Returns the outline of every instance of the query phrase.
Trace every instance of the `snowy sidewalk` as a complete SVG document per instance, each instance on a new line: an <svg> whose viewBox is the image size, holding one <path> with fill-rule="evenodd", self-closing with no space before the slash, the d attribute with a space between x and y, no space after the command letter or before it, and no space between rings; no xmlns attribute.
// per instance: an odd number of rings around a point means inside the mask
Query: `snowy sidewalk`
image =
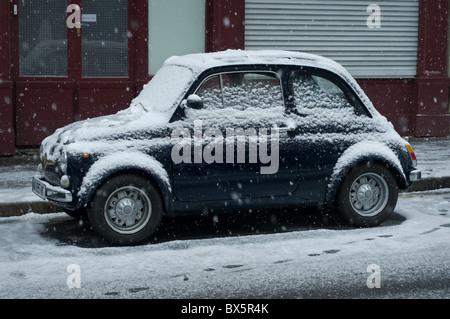
<svg viewBox="0 0 450 319"><path fill-rule="evenodd" d="M18 216L30 212L41 213L56 212L60 212L61 208L55 206L38 198L31 190L31 180L33 176L37 174L37 168L39 161L37 153L30 152L26 154L19 154L13 157L0 157L0 217L13 216ZM413 184L409 191L419 191L443 188L450 188L450 138L410 138L409 141L412 145L418 159L418 164L419 168L422 172L422 180Z"/></svg>
<svg viewBox="0 0 450 319"><path fill-rule="evenodd" d="M441 188L450 188L450 137L445 138L410 138L409 141L413 148L418 161L418 167L422 172L422 180L413 184L408 191L419 191L436 189Z"/></svg>
<svg viewBox="0 0 450 319"><path fill-rule="evenodd" d="M37 197L31 190L31 181L33 176L37 174L37 168L39 161L37 152L34 154L30 153L26 154L19 154L13 157L0 157L0 217L13 216L17 216L25 214L29 212L42 213L61 211L61 209Z"/></svg>

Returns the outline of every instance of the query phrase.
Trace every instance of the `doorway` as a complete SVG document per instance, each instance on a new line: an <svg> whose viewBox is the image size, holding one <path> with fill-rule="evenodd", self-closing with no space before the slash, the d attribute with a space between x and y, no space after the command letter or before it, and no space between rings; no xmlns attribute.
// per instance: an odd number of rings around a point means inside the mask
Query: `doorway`
<svg viewBox="0 0 450 319"><path fill-rule="evenodd" d="M134 43L131 24L132 20L131 0L45 0L15 0L11 26L13 54L13 76L15 84L16 117L16 146L32 146L39 145L43 139L59 128L75 121L114 113L126 107L135 95L133 64L134 54ZM68 6L76 4L81 8L81 24L79 28L68 28L67 21L69 15Z"/></svg>

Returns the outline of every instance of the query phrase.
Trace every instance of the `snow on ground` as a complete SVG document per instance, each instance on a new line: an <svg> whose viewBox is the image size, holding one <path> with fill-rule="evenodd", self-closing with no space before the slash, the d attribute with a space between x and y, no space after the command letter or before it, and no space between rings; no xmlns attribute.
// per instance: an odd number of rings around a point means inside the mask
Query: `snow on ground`
<svg viewBox="0 0 450 319"><path fill-rule="evenodd" d="M380 298L450 298L450 190L450 189L432 192L401 194L395 216L379 227L367 229L316 227L310 224L303 225L301 230L251 235L240 235L195 239L180 239L132 247L100 247L87 248L79 245L66 243L46 234L60 223L77 223L62 213L40 215L32 213L19 217L0 218L0 298L312 298L367 298L373 296ZM381 288L367 288L367 280L370 274L366 268L374 263L381 268ZM80 288L69 288L67 280L79 274ZM419 289L412 284L422 281L422 276L427 276L426 287ZM69 266L75 264L81 272L72 272Z"/></svg>
<svg viewBox="0 0 450 319"><path fill-rule="evenodd" d="M31 185L23 187L16 188L12 188L0 189L0 203L14 203L45 202L32 192Z"/></svg>

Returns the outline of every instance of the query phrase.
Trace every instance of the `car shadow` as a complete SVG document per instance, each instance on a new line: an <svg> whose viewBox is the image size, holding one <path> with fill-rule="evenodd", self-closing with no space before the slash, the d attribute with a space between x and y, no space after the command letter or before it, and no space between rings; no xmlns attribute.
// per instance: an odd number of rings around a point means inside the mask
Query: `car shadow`
<svg viewBox="0 0 450 319"><path fill-rule="evenodd" d="M315 208L304 208L269 210L263 210L248 212L232 212L171 217L165 217L157 230L151 238L139 245L160 243L177 240L185 240L240 236L244 236L324 229L331 229L344 230L352 228L335 213ZM68 217L67 219L45 223L40 233L45 238L57 240L58 245L72 245L85 248L92 248L111 247L112 245L104 240L91 229L89 223ZM399 225L406 219L402 216L395 213L378 227L385 227Z"/></svg>

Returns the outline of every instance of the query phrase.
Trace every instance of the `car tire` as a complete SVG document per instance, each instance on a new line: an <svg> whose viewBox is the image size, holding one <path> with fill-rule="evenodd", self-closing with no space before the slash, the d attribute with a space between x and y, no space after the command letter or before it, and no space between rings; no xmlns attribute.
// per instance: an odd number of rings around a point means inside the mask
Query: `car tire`
<svg viewBox="0 0 450 319"><path fill-rule="evenodd" d="M160 224L163 213L163 203L159 191L150 180L138 175L125 174L113 177L107 181L97 189L95 194L87 211L89 221L93 229L109 242L118 245L131 245L139 243L149 238L156 230Z"/></svg>
<svg viewBox="0 0 450 319"><path fill-rule="evenodd" d="M396 179L386 166L371 162L367 162L366 164L355 167L349 172L342 182L336 197L336 205L340 214L343 216L350 225L358 227L372 227L378 225L387 219L389 215L393 212L398 200L398 187Z"/></svg>

